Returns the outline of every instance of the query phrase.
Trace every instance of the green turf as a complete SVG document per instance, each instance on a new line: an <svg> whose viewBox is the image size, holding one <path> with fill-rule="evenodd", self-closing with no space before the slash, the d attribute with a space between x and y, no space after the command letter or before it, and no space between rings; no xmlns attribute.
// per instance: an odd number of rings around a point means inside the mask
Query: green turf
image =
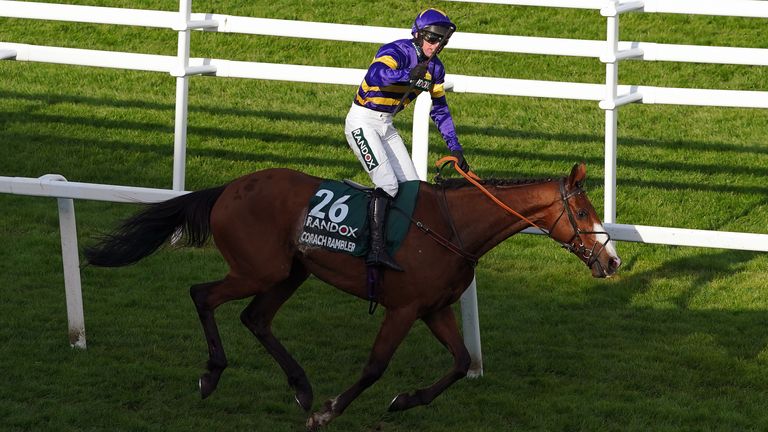
<svg viewBox="0 0 768 432"><path fill-rule="evenodd" d="M594 280L579 261L543 237L516 235L483 258L477 268L485 377L460 381L429 406L395 414L385 413L388 402L398 393L429 384L450 368L451 358L420 323L397 352L386 374L328 427L328 431L723 431L768 429L768 364L766 254L625 243L616 245L625 264L616 279ZM119 269L85 268L82 273L88 347L83 353L68 346L56 203L53 199L0 195L0 365L5 375L0 391L0 431L302 431L306 415L295 405L281 370L238 320L244 302L227 303L216 312L230 363L215 394L202 402L196 387L208 353L187 286L221 277L226 265L213 247L162 251L137 265ZM171 188L175 80L166 74L4 61L0 63L0 175L29 177L58 172L73 181ZM619 124L617 220L621 223L764 233L768 212L768 151L765 146L766 110L634 105L621 108ZM191 78L186 183L190 191L216 185L251 171L271 167L289 167L330 178L369 182L343 138L343 124L354 87L203 77ZM450 104L468 162L484 177L540 177L566 174L574 162L587 161L589 195L602 215L604 114L593 102L449 93ZM605 36L605 21L594 11L415 1L365 3L340 1L260 1L195 2L193 11L407 28L417 11L434 4L454 17L460 31L600 40ZM366 315L367 304L311 278L275 319L274 330L307 371L315 391L315 410L358 378L383 314ZM365 69L377 45L195 32L192 56ZM171 55L177 50L173 31L0 18L0 41ZM622 40L767 48L763 19L631 14L622 17ZM604 66L597 60L454 50L440 55L451 74L603 83ZM629 61L621 64L621 84L759 90L768 89L766 68ZM75 203L81 245L137 209L133 205L79 201ZM87 0L78 4L175 10L178 2ZM430 139L430 164L446 151L434 127ZM405 140L410 143L411 118L403 114L395 120Z"/></svg>

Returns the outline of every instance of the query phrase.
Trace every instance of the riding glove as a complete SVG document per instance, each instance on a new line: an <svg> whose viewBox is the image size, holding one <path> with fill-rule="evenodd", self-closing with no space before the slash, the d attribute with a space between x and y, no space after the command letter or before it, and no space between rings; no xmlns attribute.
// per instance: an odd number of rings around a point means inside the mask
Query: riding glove
<svg viewBox="0 0 768 432"><path fill-rule="evenodd" d="M470 168L468 164L463 155L463 151L461 150L453 150L452 152L451 150L451 155L457 158L459 168L466 173L470 171Z"/></svg>
<svg viewBox="0 0 768 432"><path fill-rule="evenodd" d="M412 81L421 79L425 77L427 72L428 64L427 62L419 63L410 70L409 75L409 79Z"/></svg>

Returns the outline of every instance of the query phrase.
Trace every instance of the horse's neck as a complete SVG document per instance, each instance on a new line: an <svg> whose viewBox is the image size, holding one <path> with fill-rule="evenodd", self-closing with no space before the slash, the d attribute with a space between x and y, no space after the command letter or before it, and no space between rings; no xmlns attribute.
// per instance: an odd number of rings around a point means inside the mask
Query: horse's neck
<svg viewBox="0 0 768 432"><path fill-rule="evenodd" d="M468 186L450 191L446 194L449 210L461 242L467 251L481 257L504 240L530 226L530 224L517 216L511 214L489 198L474 186ZM557 184L552 182L537 183L502 187L487 186L488 191L513 210L540 226L544 223L541 218L545 209L553 205L558 195L552 192L557 188ZM548 225L541 228L549 229Z"/></svg>

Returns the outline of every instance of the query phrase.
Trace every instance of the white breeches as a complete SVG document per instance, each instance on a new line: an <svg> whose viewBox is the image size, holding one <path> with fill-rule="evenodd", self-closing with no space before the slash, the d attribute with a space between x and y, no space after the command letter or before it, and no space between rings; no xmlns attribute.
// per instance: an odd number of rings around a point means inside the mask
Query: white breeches
<svg viewBox="0 0 768 432"><path fill-rule="evenodd" d="M375 111L353 104L346 118L345 127L345 134L349 145L369 175L375 186L382 189L393 197L397 194L399 182L414 180L419 180L416 170L406 146L392 122L393 115Z"/></svg>

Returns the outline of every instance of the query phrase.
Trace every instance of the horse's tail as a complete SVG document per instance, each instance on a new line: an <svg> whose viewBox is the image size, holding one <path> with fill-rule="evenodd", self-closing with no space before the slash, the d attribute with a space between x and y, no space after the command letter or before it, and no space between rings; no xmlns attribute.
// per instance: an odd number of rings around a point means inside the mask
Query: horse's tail
<svg viewBox="0 0 768 432"><path fill-rule="evenodd" d="M166 201L147 205L144 210L127 219L113 232L100 237L98 243L83 250L88 263L99 267L118 267L133 264L155 252L176 232L183 233L184 245L198 247L202 246L210 236L210 214L215 203L226 187L225 185L179 196Z"/></svg>

